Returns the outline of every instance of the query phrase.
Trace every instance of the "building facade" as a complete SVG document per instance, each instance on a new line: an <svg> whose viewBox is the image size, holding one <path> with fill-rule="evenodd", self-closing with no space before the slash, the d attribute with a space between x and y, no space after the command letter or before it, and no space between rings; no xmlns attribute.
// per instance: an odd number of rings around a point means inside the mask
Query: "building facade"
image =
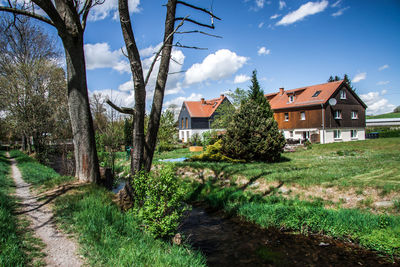
<svg viewBox="0 0 400 267"><path fill-rule="evenodd" d="M365 140L365 112L366 106L353 90L352 91L343 80L339 81L299 88L285 91L282 87L279 92L266 95L274 112L274 117L278 123L278 127L282 130L286 139L298 140L303 141L308 140L314 143L328 143L344 141L361 140Z"/></svg>

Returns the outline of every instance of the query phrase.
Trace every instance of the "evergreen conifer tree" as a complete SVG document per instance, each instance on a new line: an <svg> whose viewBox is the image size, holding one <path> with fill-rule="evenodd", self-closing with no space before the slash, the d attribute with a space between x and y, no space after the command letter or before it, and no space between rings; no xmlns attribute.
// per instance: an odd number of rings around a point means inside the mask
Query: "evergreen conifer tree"
<svg viewBox="0 0 400 267"><path fill-rule="evenodd" d="M243 102L238 111L234 114L233 119L228 125L226 134L224 136L223 141L222 152L228 157L236 159L242 159L248 161L256 160L257 161L265 161L270 162L279 160L282 151L285 144L285 140L281 132L279 131L277 123L273 116L273 112L268 101L265 97L263 91L260 87L256 75L256 71L253 71L252 82L247 101Z"/></svg>

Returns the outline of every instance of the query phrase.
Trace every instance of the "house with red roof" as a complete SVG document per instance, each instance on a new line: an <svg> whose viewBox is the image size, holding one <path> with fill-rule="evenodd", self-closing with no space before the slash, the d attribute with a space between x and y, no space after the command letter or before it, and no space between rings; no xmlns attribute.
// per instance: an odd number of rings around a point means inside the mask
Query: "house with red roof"
<svg viewBox="0 0 400 267"><path fill-rule="evenodd" d="M278 123L279 130L282 130L286 139L301 140L309 140L313 143L327 143L343 141L360 140L365 140L365 111L367 106L347 84L344 80L343 80L310 86L307 86L289 90L282 88L278 92L265 95L269 101L270 105L274 112L274 117Z"/></svg>
<svg viewBox="0 0 400 267"><path fill-rule="evenodd" d="M222 94L219 98L209 99L211 100L206 100L202 97L200 101L184 101L182 105L180 113L178 117L179 139L184 142L188 142L195 133L200 135L207 131L210 131L212 122L214 117L222 103L227 103L231 104L227 97Z"/></svg>

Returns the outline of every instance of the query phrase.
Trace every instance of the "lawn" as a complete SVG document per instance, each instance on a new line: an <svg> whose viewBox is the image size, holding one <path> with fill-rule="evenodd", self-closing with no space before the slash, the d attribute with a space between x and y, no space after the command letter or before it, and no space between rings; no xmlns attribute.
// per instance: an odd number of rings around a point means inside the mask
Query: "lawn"
<svg viewBox="0 0 400 267"><path fill-rule="evenodd" d="M373 119L390 118L400 118L400 114L398 111L397 113L393 112L392 113L380 114L381 115L370 116L366 116L366 119Z"/></svg>
<svg viewBox="0 0 400 267"><path fill-rule="evenodd" d="M275 163L263 163L259 162L247 163L224 163L202 162L184 162L175 164L179 167L183 167L188 166L197 169L210 169L217 175L221 175L225 178L233 180L239 177L245 177L251 181L258 179L262 179L268 182L281 181L285 184L296 184L306 187L312 185L321 185L325 187L339 186L340 187L356 187L362 189L366 187L373 187L387 192L400 190L400 138L386 138L384 139L379 139L341 143L324 144L324 145L317 144L313 145L311 149L307 150L300 149L299 151L290 153L284 153L281 162ZM182 156L176 152L175 157Z"/></svg>

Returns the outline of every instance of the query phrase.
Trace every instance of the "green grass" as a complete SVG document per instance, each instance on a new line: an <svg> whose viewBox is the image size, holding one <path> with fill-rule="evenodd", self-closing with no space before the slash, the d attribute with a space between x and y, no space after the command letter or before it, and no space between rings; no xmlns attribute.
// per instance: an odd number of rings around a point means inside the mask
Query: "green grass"
<svg viewBox="0 0 400 267"><path fill-rule="evenodd" d="M393 112L389 113L383 114L372 116L366 116L366 119L372 119L389 118L400 118L400 113L396 113Z"/></svg>
<svg viewBox="0 0 400 267"><path fill-rule="evenodd" d="M81 246L81 251L91 265L96 266L205 266L205 259L200 253L192 251L188 246L179 246L171 245L170 241L157 240L144 232L140 223L135 214L129 212L124 213L111 201L112 194L99 186L93 185L85 185L68 191L68 193L57 197L54 203L55 218L59 226L67 231L75 234ZM24 179L37 186L42 184L49 187L70 179L61 177L53 172L53 170L38 163L20 152L12 152L16 157Z"/></svg>
<svg viewBox="0 0 400 267"><path fill-rule="evenodd" d="M209 182L205 184L192 184L192 194L189 198L193 201L204 201L211 206L218 209L223 209L230 213L240 215L246 220L251 221L263 227L273 227L300 232L304 234L313 233L318 233L356 242L367 248L373 249L385 254L393 256L400 256L400 216L378 215L361 211L357 209L325 209L323 202L319 201L310 202L297 199L287 199L283 197L274 195L265 197L241 190L235 187L221 188Z"/></svg>
<svg viewBox="0 0 400 267"><path fill-rule="evenodd" d="M28 230L29 222L22 218L17 218L15 214L17 203L16 199L10 195L14 190L14 184L10 176L10 167L9 162L6 158L3 151L0 151L0 266L39 266L43 264L41 260L44 255L41 251L43 243L33 236L32 230Z"/></svg>
<svg viewBox="0 0 400 267"><path fill-rule="evenodd" d="M292 153L284 153L281 162L275 163L264 163L260 162L248 163L234 163L192 162L184 162L175 164L179 167L188 166L199 169L209 168L217 175L222 175L226 179L230 179L234 180L237 176L244 176L250 180L253 180L261 178L268 182L277 181L281 181L287 184L298 184L306 187L312 185L320 185L328 187L332 186L361 188L368 187L372 187L384 190L388 192L395 190L400 190L400 138L387 138L370 140L327 144L321 145L317 144L312 146L312 149L299 151Z"/></svg>
<svg viewBox="0 0 400 267"><path fill-rule="evenodd" d="M51 188L59 184L70 181L75 178L68 176L62 176L52 169L41 164L34 159L21 152L21 151L14 150L10 152L10 156L15 158L18 163L18 167L20 170L25 181L29 183L36 188L40 188L43 190Z"/></svg>

